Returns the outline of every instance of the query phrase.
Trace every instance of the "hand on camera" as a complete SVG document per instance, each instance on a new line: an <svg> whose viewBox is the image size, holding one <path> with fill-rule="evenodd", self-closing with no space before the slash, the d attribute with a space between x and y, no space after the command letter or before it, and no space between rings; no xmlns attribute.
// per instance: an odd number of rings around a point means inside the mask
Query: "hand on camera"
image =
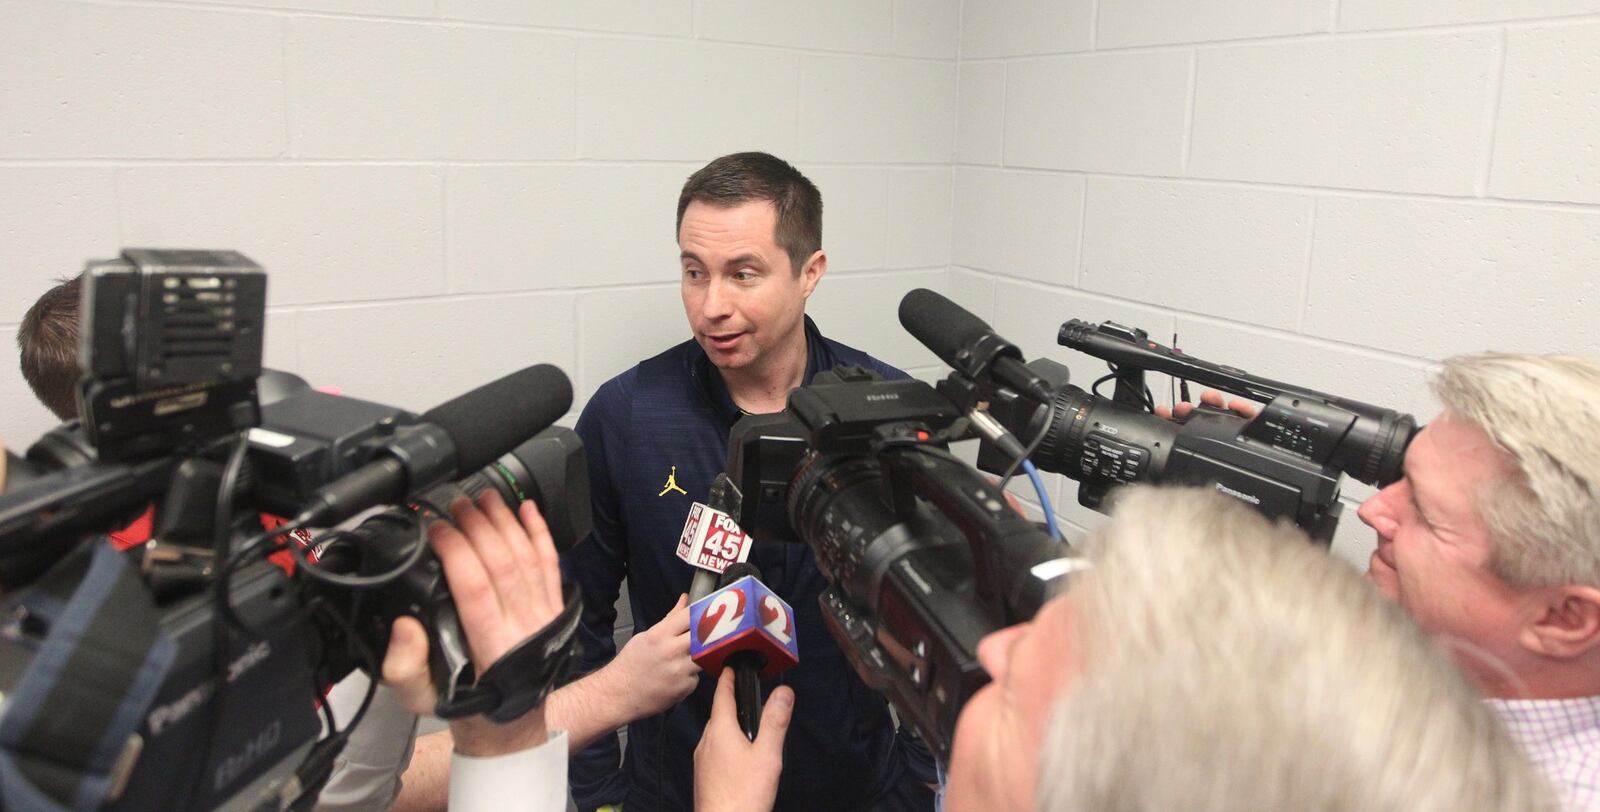
<svg viewBox="0 0 1600 812"><path fill-rule="evenodd" d="M696 812L770 810L774 803L782 766L784 741L791 719L794 702L794 690L787 686L776 687L766 701L756 740L750 742L738 724L735 706L733 669L727 668L720 674L710 717L694 755L694 795Z"/></svg>
<svg viewBox="0 0 1600 812"><path fill-rule="evenodd" d="M559 615L563 607L558 558L547 526L532 501L523 502L515 516L496 493L488 491L475 504L462 497L449 506L456 524L438 520L428 528L429 542L441 562L464 630L475 669L481 674L507 652L545 627ZM431 714L437 698L428 669L428 639L421 624L410 616L395 620L382 669L384 681L394 689L408 709L417 714ZM507 724L496 724L480 716L454 720L450 724L457 752L470 756L489 756L521 751L541 744L548 738L542 706Z"/></svg>
<svg viewBox="0 0 1600 812"><path fill-rule="evenodd" d="M1239 397L1229 402L1222 393L1206 389L1201 396L1201 402L1206 405L1229 410L1247 419L1253 418L1259 413L1261 406ZM1193 403L1185 401L1177 403L1174 407L1159 406L1155 407L1155 414L1163 418L1182 420L1187 419L1197 406Z"/></svg>

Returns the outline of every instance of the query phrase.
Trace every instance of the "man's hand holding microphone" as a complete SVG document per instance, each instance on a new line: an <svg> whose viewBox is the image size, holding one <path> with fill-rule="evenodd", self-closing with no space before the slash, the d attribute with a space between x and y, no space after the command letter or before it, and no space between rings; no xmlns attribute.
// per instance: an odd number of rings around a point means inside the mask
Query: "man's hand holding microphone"
<svg viewBox="0 0 1600 812"><path fill-rule="evenodd" d="M793 688L778 685L763 705L760 683L797 664L798 653L793 610L761 582L759 571L747 561L751 540L716 503L717 487L713 487L713 505L696 504L689 512L677 555L697 569L688 614L689 652L700 668L718 680L711 714L695 752L695 808L701 812L771 809L782 768L784 743L795 701Z"/></svg>

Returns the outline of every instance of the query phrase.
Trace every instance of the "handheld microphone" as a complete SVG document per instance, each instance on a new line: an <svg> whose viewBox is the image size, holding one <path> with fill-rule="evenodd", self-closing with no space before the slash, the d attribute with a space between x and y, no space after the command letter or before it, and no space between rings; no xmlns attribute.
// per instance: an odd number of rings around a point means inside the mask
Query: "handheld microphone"
<svg viewBox="0 0 1600 812"><path fill-rule="evenodd" d="M724 576L725 586L690 606L690 656L706 673L715 679L726 666L735 668L736 713L743 731L753 741L757 733L761 711L760 680L771 678L797 664L798 654L794 612L791 607L761 582L757 570L750 564L733 564Z"/></svg>
<svg viewBox="0 0 1600 812"><path fill-rule="evenodd" d="M990 378L1046 404L1054 395L1047 382L1024 365L1020 349L995 333L991 327L947 298L930 290L919 288L911 291L903 298L898 311L900 322L909 333L952 368L973 379Z"/></svg>
<svg viewBox="0 0 1600 812"><path fill-rule="evenodd" d="M731 566L747 559L752 541L727 511L717 504L717 488L713 487L712 504L693 503L688 513L676 552L678 557L695 568L688 599L694 603L709 594L718 586L718 577ZM719 483L727 477L719 474Z"/></svg>
<svg viewBox="0 0 1600 812"><path fill-rule="evenodd" d="M330 526L374 505L393 503L418 490L477 471L558 420L571 406L572 390L568 377L555 366L544 364L529 367L465 393L425 413L418 424L397 428L372 461L315 492L309 505L294 521L303 526Z"/></svg>
<svg viewBox="0 0 1600 812"><path fill-rule="evenodd" d="M690 607L690 657L713 679L725 668L735 669L736 714L745 735L753 741L757 735L762 701L759 681L773 677L798 663L798 651L793 609L759 580L759 570L749 563L735 563L723 575L723 587Z"/></svg>

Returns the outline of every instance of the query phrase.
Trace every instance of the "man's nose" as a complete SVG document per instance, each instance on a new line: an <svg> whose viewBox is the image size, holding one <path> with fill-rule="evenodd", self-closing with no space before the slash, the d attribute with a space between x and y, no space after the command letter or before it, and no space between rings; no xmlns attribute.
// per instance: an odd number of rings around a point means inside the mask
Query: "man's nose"
<svg viewBox="0 0 1600 812"><path fill-rule="evenodd" d="M1401 483L1395 483L1383 489L1363 502L1358 509L1358 517L1366 524L1374 528L1381 537L1392 536L1398 525L1394 509L1394 501L1397 497Z"/></svg>
<svg viewBox="0 0 1600 812"><path fill-rule="evenodd" d="M977 651L979 661L994 682L1002 681L1008 667L1012 649L1017 640L1028 627L1029 623L1021 623L994 632L981 639Z"/></svg>
<svg viewBox="0 0 1600 812"><path fill-rule="evenodd" d="M732 298L724 283L720 279L712 278L707 284L706 293L701 306L702 316L709 320L725 318L731 314L731 306Z"/></svg>

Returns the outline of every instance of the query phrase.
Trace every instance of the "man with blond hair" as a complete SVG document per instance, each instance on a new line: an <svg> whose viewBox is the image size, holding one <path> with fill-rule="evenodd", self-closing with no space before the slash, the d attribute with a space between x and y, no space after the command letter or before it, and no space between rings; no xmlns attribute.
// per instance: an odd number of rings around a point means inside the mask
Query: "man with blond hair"
<svg viewBox="0 0 1600 812"><path fill-rule="evenodd" d="M966 704L956 727L945 810L984 810L1228 812L1235 810L1318 810L1325 812L1537 812L1554 809L1557 801L1493 714L1442 650L1344 564L1329 557L1292 526L1271 523L1239 503L1205 490L1132 487L1119 493L1112 520L1080 548L1092 568L1073 576L1064 593L1044 606L1033 621L988 635L977 653L993 680ZM731 716L717 707L697 755L716 754L715 763L697 771L697 809L753 810L770 807L780 762L779 749L745 741ZM722 690L718 705L731 704L731 690Z"/></svg>
<svg viewBox="0 0 1600 812"><path fill-rule="evenodd" d="M1378 546L1370 558L1368 576L1381 592L1407 610L1423 628L1444 640L1532 759L1560 789L1568 809L1600 809L1600 363L1585 358L1490 353L1449 359L1433 382L1444 412L1417 435L1407 452L1404 477L1363 503L1359 516L1378 533Z"/></svg>
<svg viewBox="0 0 1600 812"><path fill-rule="evenodd" d="M1489 699L1527 754L1559 788L1568 810L1600 809L1600 362L1576 356L1487 353L1447 359L1432 383L1444 411L1418 434L1407 451L1403 477L1363 503L1358 514L1379 536L1366 573L1372 582L1454 652L1456 660ZM1236 401L1229 408L1253 417L1255 408ZM1203 400L1220 407L1224 398L1209 391ZM1189 405L1179 404L1176 415L1186 416Z"/></svg>

